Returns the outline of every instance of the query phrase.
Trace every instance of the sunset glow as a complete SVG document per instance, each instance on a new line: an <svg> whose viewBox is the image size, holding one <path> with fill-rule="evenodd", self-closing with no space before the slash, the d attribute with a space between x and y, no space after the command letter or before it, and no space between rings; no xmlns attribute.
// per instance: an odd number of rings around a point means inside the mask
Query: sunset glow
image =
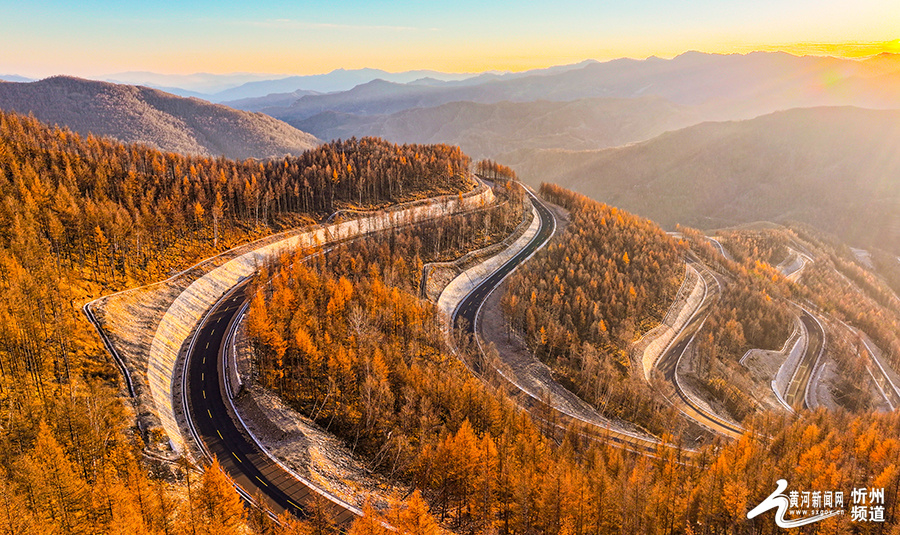
<svg viewBox="0 0 900 535"><path fill-rule="evenodd" d="M40 77L61 73L92 76L128 71L151 71L167 73L236 72L307 74L366 67L389 70L431 69L449 72L515 71L594 59L672 57L688 50L721 53L780 50L795 54L831 55L856 58L887 52L899 53L900 3L866 0L849 5L795 0L788 2L710 2L678 3L650 0L614 5L568 0L548 6L496 2L488 5L467 0L450 5L426 6L411 2L377 2L281 3L197 2L190 5L164 4L148 9L147 4L127 1L111 7L97 1L77 4L48 2L16 3L0 0L4 16L0 22L0 73Z"/></svg>
<svg viewBox="0 0 900 535"><path fill-rule="evenodd" d="M849 58L862 58L869 57L884 53L896 54L900 53L900 39L883 42L857 42L835 43L800 43L778 46L759 46L757 50L774 51L782 51L797 55L810 55L829 56Z"/></svg>

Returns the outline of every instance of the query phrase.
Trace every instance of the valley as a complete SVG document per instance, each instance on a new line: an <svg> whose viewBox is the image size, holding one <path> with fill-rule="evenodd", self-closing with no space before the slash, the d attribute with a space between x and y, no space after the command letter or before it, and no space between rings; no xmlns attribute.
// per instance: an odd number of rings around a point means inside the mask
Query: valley
<svg viewBox="0 0 900 535"><path fill-rule="evenodd" d="M800 489L882 488L884 525L862 525L849 512L821 520L822 533L888 533L897 522L900 384L900 186L900 124L896 54L854 59L761 52L730 54L687 52L668 59L589 61L513 73L453 74L430 70L351 69L310 76L121 74L121 79L163 89L62 76L37 80L4 75L0 90L0 406L3 410L0 531L194 533L521 533L762 533L779 529L778 516L747 517L781 479Z"/></svg>
<svg viewBox="0 0 900 535"><path fill-rule="evenodd" d="M304 504L303 515L309 515L308 503L315 502L316 515L326 514L333 522L341 524L353 518L348 512L360 513L359 505L351 505L334 498L329 498L334 501L317 501L310 496L321 496L322 489L315 489L311 495L309 490L296 490L303 488L296 477L284 472L275 458L261 452L251 453L256 446L243 442L236 443L241 434L234 431L222 432L224 422L230 421L226 414L234 412L227 410L226 405L220 407L217 412L221 415L215 428L209 428L200 432L201 442L207 444L208 452L221 451L219 458L228 457L227 451L235 451L233 458L220 463L227 473L233 473L234 480L243 488L244 495L258 501L260 494L272 496L272 506L276 511L295 510L299 504ZM692 317L678 334L660 360L659 367L663 376L675 386L677 397L674 402L674 408L686 418L695 421L692 425L699 429L706 429L723 433L727 436L740 439L744 431L697 404L679 385L676 370L687 347L696 339L696 331L702 327L709 310L710 300L714 300L721 290L711 291L709 286L729 284L727 278L721 281L705 268L702 268L709 278L703 277L699 279L706 288L703 298ZM626 451L649 453L653 457L659 456L662 444L656 439L643 438L638 440L633 433L597 420L592 420L576 417L582 425L574 436L581 436L581 440L593 440L619 447L625 446ZM225 323L215 322L219 338L209 339L204 330L191 345L202 344L208 339L216 349L208 353L213 355L208 372L197 377L197 372L193 372L195 380L201 380L203 384L198 383L195 388L187 387L184 392L217 392L225 401L232 395L226 385L231 380L216 376L215 369L222 370L227 369L216 359L221 359L227 350L220 336L233 327L224 327L232 322L226 317ZM521 399L515 403L522 403L541 426L544 434L563 437L570 441L573 432L572 423L567 423L566 418L574 415L556 402L545 405L547 398L539 397L532 394ZM482 309L481 301L492 292L488 289L507 276L507 271L495 271L485 279L485 284L491 286L475 285L455 309L462 312L468 311L473 320L463 320L463 315L456 316L454 323L460 322L464 325L476 326L479 322L479 314ZM510 263L503 265L507 266L535 253L529 247L535 247L551 234L553 216L541 204L537 204L543 230L538 232L529 246L521 250ZM805 364L801 364L792 381L786 397L792 405L799 403L798 410L805 402L805 397L796 393L808 391L805 385L809 382L809 374L801 378ZM491 375L484 367L486 363L496 362L477 355L484 350L476 350L476 355L464 359L472 372L488 381ZM823 339L814 337L807 347L805 355L814 355L813 359L818 358L823 346ZM235 295L222 301L224 307L230 309L232 314L240 309L238 303L248 298ZM207 419L198 399L187 404L195 406L191 410L199 422ZM222 450L216 437L234 435L228 450ZM551 378L544 388L550 387L568 391ZM201 351L191 359L195 363L202 357L205 365L207 351ZM690 458L697 454L689 449L680 449L680 455ZM244 473L243 465L258 466L249 472L249 476L239 475ZM207 318L218 320L218 313L214 309ZM811 331L814 323L806 321L806 330ZM725 246L720 242L720 249L715 252L720 255ZM456 523L462 522L461 518L451 516ZM201 424L198 429L202 429L209 424ZM571 221L566 228L571 229ZM556 195L565 194L557 191ZM474 305L469 300L476 300ZM207 325L212 322L206 319ZM515 391L512 398L516 398Z"/></svg>

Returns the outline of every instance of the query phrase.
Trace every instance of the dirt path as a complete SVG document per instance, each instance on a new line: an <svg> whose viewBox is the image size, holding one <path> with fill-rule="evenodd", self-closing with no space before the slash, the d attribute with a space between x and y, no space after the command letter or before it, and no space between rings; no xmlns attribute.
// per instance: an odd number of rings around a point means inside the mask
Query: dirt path
<svg viewBox="0 0 900 535"><path fill-rule="evenodd" d="M655 438L629 423L610 420L601 415L595 408L561 385L553 378L551 370L530 352L521 338L513 333L508 334L507 323L503 316L499 301L507 285L504 281L485 302L480 316L479 333L485 343L493 345L498 354L500 371L506 378L529 396L542 401L549 401L553 408L580 421L619 433L630 434L649 441L657 441Z"/></svg>

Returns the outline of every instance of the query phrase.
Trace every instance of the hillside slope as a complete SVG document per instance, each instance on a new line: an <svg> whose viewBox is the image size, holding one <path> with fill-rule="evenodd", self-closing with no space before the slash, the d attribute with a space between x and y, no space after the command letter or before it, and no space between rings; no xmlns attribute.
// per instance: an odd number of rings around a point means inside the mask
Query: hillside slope
<svg viewBox="0 0 900 535"><path fill-rule="evenodd" d="M473 157L489 157L521 148L562 148L574 150L596 149L649 139L667 131L699 123L698 112L694 107L677 105L658 97L642 97L633 99L608 99L604 98L582 99L570 102L537 101L524 103L506 102L487 104L468 102L454 102L431 108L415 108L384 116L351 115L332 112L325 112L294 124L299 128L312 133L321 139L344 139L354 136L377 136L397 142L426 143L442 142L456 144Z"/></svg>
<svg viewBox="0 0 900 535"><path fill-rule="evenodd" d="M461 82L406 84L375 80L347 91L324 94L282 94L232 103L237 108L264 112L325 140L374 134L394 142L457 142L472 156L502 159L506 153L521 149L594 150L647 140L662 133L707 121L744 120L786 109L831 106L853 106L875 109L900 109L900 58L883 55L863 61L765 52L723 55L689 52L669 60L652 57L644 60L620 59L602 63L590 62L564 69L512 77L485 75Z"/></svg>
<svg viewBox="0 0 900 535"><path fill-rule="evenodd" d="M183 98L150 88L107 83L68 77L54 77L31 83L0 83L0 109L32 114L41 121L66 126L82 134L91 133L110 137L125 142L139 142L162 150L194 155L223 156L234 159L280 157L290 154L297 155L319 144L316 138L269 116L235 110L196 99Z"/></svg>
<svg viewBox="0 0 900 535"><path fill-rule="evenodd" d="M647 142L618 148L577 152L557 150L518 151L505 158L528 183L552 182L648 217L669 228L678 223L704 228L716 228L758 220L801 221L838 235L851 244L874 245L900 252L900 111L879 111L850 108L813 108L779 112L748 121L702 124L662 135Z"/></svg>
<svg viewBox="0 0 900 535"><path fill-rule="evenodd" d="M681 105L704 106L708 120L745 119L782 109L801 107L850 105L871 108L900 109L897 74L900 70L900 59L891 56L865 61L761 52L723 55L689 52L669 60L652 57L644 60L619 59L602 63L588 63L563 71L508 78L480 77L461 83L436 85L403 84L377 80L357 86L348 91L317 95L304 95L288 106L282 102L274 107L263 109L266 113L293 124L325 111L364 115L390 114L407 109L433 107L451 102L466 101L482 103L548 101L569 101L587 98L630 98L656 96Z"/></svg>

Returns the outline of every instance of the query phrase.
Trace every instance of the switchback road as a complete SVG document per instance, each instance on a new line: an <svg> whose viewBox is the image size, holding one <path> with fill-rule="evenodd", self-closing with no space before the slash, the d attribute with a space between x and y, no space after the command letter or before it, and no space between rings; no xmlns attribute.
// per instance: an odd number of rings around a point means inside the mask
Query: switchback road
<svg viewBox="0 0 900 535"><path fill-rule="evenodd" d="M274 461L257 445L234 412L225 387L224 354L228 333L246 299L246 283L242 283L217 302L200 324L186 356L184 367L183 403L191 432L205 454L218 460L222 468L246 498L260 497L268 508L278 514L287 511L302 516L314 501L341 525L348 525L358 513L351 507L320 498L315 489L293 475ZM555 231L555 219L548 209L532 195L542 225L531 242L467 295L456 309L452 319L454 325L464 327L467 332L474 332L478 313L486 297L504 278L542 246ZM620 444L628 449L654 454L661 445L657 442L649 441L607 429L599 429L590 434L596 438Z"/></svg>
<svg viewBox="0 0 900 535"><path fill-rule="evenodd" d="M555 219L547 207L542 204L532 193L528 192L540 218L540 227L538 232L522 251L515 255L469 293L455 309L452 320L453 327L462 328L468 333L475 333L475 320L482 304L493 289L500 284L504 278L542 246L553 234L556 224Z"/></svg>
<svg viewBox="0 0 900 535"><path fill-rule="evenodd" d="M225 472L239 488L239 492L247 499L261 497L270 510L278 514L286 511L303 516L314 500L339 524L349 524L357 512L346 506L319 497L316 490L290 473L275 462L257 445L234 412L225 387L223 366L226 336L246 298L246 282L237 286L212 307L199 326L185 358L183 381L183 404L192 435L208 457L215 457ZM546 241L552 234L555 222L548 209L535 200L543 225L533 240L523 250L491 276L457 308L457 319L466 318L471 327L481 301L494 286Z"/></svg>
<svg viewBox="0 0 900 535"><path fill-rule="evenodd" d="M348 524L356 515L346 507L319 497L315 490L291 474L269 458L253 440L233 413L225 391L223 365L226 335L246 298L247 286L244 282L216 303L201 323L192 342L185 360L183 399L192 433L207 455L216 458L225 472L239 488L246 499L261 497L271 511L280 514L286 511L302 516L315 500L339 524Z"/></svg>
<svg viewBox="0 0 900 535"><path fill-rule="evenodd" d="M806 327L809 334L809 340L806 351L801 360L795 372L784 396L785 402L797 411L807 407L806 394L812 373L824 348L825 334L821 324L807 311L803 310L800 318Z"/></svg>
<svg viewBox="0 0 900 535"><path fill-rule="evenodd" d="M550 428L562 434L569 424L577 424L585 437L617 445L625 449L647 455L656 455L663 444L657 440L649 440L638 435L615 429L590 418L578 416L564 412L557 407L549 406L546 400L538 398L507 378L511 391L527 394L525 398L519 402L546 429ZM473 334L479 329L479 314L483 305L491 294L513 270L526 260L547 242L555 230L556 224L555 218L548 208L530 192L529 193L540 218L540 227L534 238L519 252L466 295L455 310L452 319L452 325L466 333ZM473 365L478 373L482 372L477 363Z"/></svg>
<svg viewBox="0 0 900 535"><path fill-rule="evenodd" d="M669 399L681 413L708 429L731 438L738 438L742 433L742 429L701 407L691 399L689 395L685 392L677 373L678 365L699 330L702 326L709 314L711 305L719 298L721 291L721 283L716 275L696 259L688 258L687 262L696 267L700 274L705 288L704 298L700 305L657 362L657 367L667 381L672 383L677 396Z"/></svg>

